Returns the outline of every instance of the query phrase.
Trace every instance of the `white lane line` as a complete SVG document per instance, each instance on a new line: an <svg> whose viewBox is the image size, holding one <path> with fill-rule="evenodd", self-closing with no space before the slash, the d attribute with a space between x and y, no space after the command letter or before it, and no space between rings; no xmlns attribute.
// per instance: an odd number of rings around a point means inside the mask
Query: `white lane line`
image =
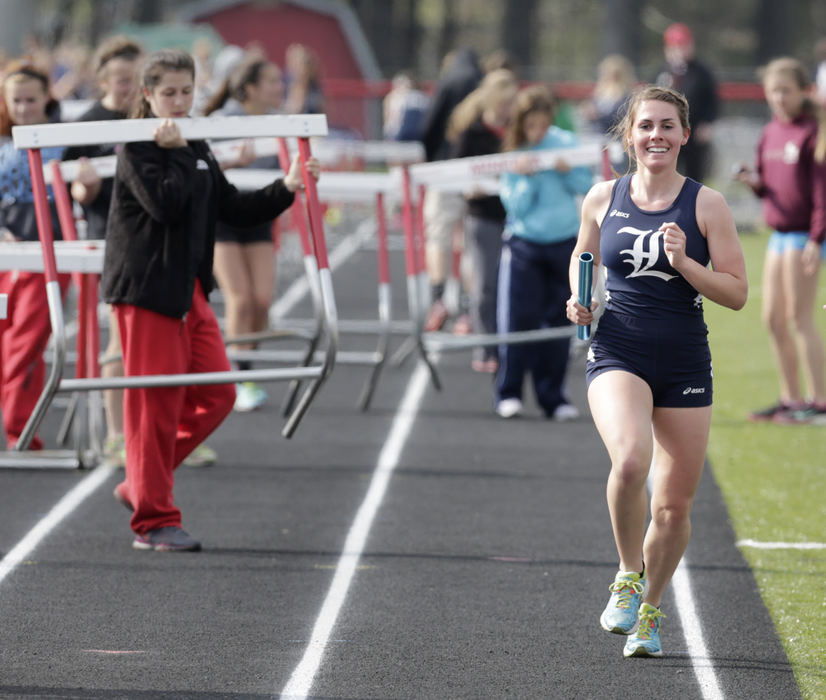
<svg viewBox="0 0 826 700"><path fill-rule="evenodd" d="M102 464L96 468L61 499L44 518L27 533L21 541L0 560L0 583L4 580L39 544L46 537L110 476L114 468ZM357 231L343 239L330 256L331 269L340 265L357 251L361 242L369 235L369 228L358 227ZM283 296L287 300L279 306L279 312L285 313L300 300L301 296L308 291L306 278L302 277L295 281ZM293 291L297 286L301 289L300 294Z"/></svg>
<svg viewBox="0 0 826 700"><path fill-rule="evenodd" d="M724 696L720 688L712 662L708 655L701 624L696 608L687 566L687 558L683 556L672 578L672 583L676 604L693 670L697 679L704 700L723 700ZM652 462L647 481L649 493L653 490L653 476L654 466Z"/></svg>
<svg viewBox="0 0 826 700"><path fill-rule="evenodd" d="M704 639L699 616L696 609L685 557L683 557L674 574L672 581L679 616L682 624L684 635L693 669L703 696L704 700L722 700L724 696L718 682L713 663L708 654Z"/></svg>
<svg viewBox="0 0 826 700"><path fill-rule="evenodd" d="M40 544L40 542L47 536L111 475L114 469L107 465L101 465L94 470L60 499L46 516L45 516L26 534L22 540L0 560L0 583Z"/></svg>
<svg viewBox="0 0 826 700"><path fill-rule="evenodd" d="M329 261L330 270L334 271L350 258L353 254L360 250L363 244L375 236L375 225L373 221L368 219L357 227L355 231L342 240L330 254ZM293 282L281 297L271 307L269 313L270 319L276 321L282 319L309 291L309 281L306 276L302 276Z"/></svg>
<svg viewBox="0 0 826 700"><path fill-rule="evenodd" d="M813 550L826 549L826 543L814 542L801 542L797 543L781 542L768 542L756 541L752 539L745 539L737 541L735 546L742 547L747 547L767 550L776 549Z"/></svg>
<svg viewBox="0 0 826 700"><path fill-rule="evenodd" d="M391 477L398 463L399 457L415 421L420 403L430 379L429 371L424 363L419 362L395 416L390 432L381 452L366 495L351 526L329 590L320 611L303 656L281 693L281 699L307 698L337 619L343 605L354 576L374 519L381 504Z"/></svg>

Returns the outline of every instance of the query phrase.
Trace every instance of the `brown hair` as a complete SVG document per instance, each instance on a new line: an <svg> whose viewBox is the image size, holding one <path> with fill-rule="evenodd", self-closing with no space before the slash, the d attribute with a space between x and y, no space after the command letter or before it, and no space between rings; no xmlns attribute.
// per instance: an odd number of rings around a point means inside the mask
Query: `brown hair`
<svg viewBox="0 0 826 700"><path fill-rule="evenodd" d="M672 105L676 108L681 126L683 130L690 128L688 102L683 94L673 89L651 85L646 85L631 93L623 108L623 118L612 128L612 133L622 144L631 164L635 162L635 156L632 148L628 142L638 109L643 102L650 101L660 101Z"/></svg>
<svg viewBox="0 0 826 700"><path fill-rule="evenodd" d="M116 35L104 41L98 48L95 53L93 60L93 66L95 74L99 76L109 62L116 59L121 59L129 61L137 60L143 53L140 45L128 37L121 35Z"/></svg>
<svg viewBox="0 0 826 700"><path fill-rule="evenodd" d="M811 85L809 75L801 62L791 57L780 57L769 62L760 72L764 85L770 76L780 76L792 79L803 92L808 91ZM818 127L814 153L815 162L822 163L826 157L826 110L806 94L802 103L802 112L816 119Z"/></svg>
<svg viewBox="0 0 826 700"><path fill-rule="evenodd" d="M11 136L11 128L14 124L10 115L5 101L4 90L7 83L14 82L23 82L29 80L35 80L41 83L44 92L47 96L45 111L47 118L53 116L59 109L59 103L50 95L50 84L47 72L36 66L32 62L22 59L17 59L6 64L2 80L2 93L0 93L0 136Z"/></svg>
<svg viewBox="0 0 826 700"><path fill-rule="evenodd" d="M173 49L164 49L155 52L148 56L144 64L141 79L141 93L129 117L134 118L145 118L151 114L150 106L144 94L143 89L150 91L160 83L164 75L168 72L189 72L194 82L195 72L195 66L193 58L185 51Z"/></svg>
<svg viewBox="0 0 826 700"><path fill-rule="evenodd" d="M261 73L267 65L274 65L270 61L257 57L245 59L223 83L219 89L209 100L203 110L204 115L208 115L223 107L229 98L233 98L242 104L247 98L246 86L257 84L261 78Z"/></svg>
<svg viewBox="0 0 826 700"><path fill-rule="evenodd" d="M522 89L516 94L512 119L507 129L503 142L503 152L518 149L526 144L526 137L524 125L529 114L536 113L546 114L552 123L558 106L557 100L554 94L546 85L534 85Z"/></svg>
<svg viewBox="0 0 826 700"><path fill-rule="evenodd" d="M495 104L511 91L516 91L518 84L513 73L506 69L497 69L485 75L480 85L460 102L454 109L449 118L446 135L449 141L453 141L473 123L486 109Z"/></svg>

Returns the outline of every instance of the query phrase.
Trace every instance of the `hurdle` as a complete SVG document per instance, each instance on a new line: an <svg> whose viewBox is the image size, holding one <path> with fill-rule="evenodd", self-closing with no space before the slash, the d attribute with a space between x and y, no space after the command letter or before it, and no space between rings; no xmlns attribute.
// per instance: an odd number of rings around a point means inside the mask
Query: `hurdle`
<svg viewBox="0 0 826 700"><path fill-rule="evenodd" d="M80 467L86 465L78 453L54 455L26 451L56 393L121 388L141 388L233 383L243 381L271 382L298 379L311 380L296 406L288 417L282 430L283 437L291 437L323 384L333 370L338 344L337 313L315 180L307 172L306 163L311 155L309 137L327 135L327 124L325 115L267 115L269 116L190 118L176 120L184 139L193 140L216 138L275 137L297 137L307 204L307 210L318 268L318 276L327 345L321 362L306 367L242 370L186 374L152 375L112 378L89 377L62 379L67 345L57 273L57 263L40 148L44 147L152 141L154 132L163 120L152 119L15 126L12 131L15 147L26 149L31 173L41 259L38 264L45 275L47 298L54 342L51 369L43 390L17 444L0 459L0 466ZM97 264L90 265L88 251L82 250L83 267L77 262L80 271L102 272L102 248ZM18 244L4 244L3 264L9 264L14 256L7 256L5 246ZM19 265L15 259L13 269Z"/></svg>
<svg viewBox="0 0 826 700"><path fill-rule="evenodd" d="M399 194L397 179L389 173L325 172L318 184L319 200L326 201L370 203L374 205L376 214L376 251L378 275L377 297L378 301L378 317L376 321L338 319L339 333L368 334L377 336L377 347L371 352L350 351L339 349L336 360L338 364L367 366L371 368L357 403L361 411L368 410L382 370L386 362L391 333L398 331L409 333L410 324L393 327L392 312L392 298L385 203L387 198ZM240 189L254 189L272 180L273 171L248 169L226 170L227 178ZM258 349L244 353L233 353L232 358L280 362L294 360L295 353L288 351L267 351ZM306 249L303 216L300 211L296 221L304 249L305 267L309 256ZM285 143L279 155L282 169L287 168L288 152ZM316 351L312 340L301 362L308 363ZM311 279L314 274L311 265L307 271ZM285 402L285 409L289 410L289 403Z"/></svg>
<svg viewBox="0 0 826 700"><path fill-rule="evenodd" d="M415 317L414 334L393 358L399 364L415 347L424 353L463 351L482 346L525 343L574 336L575 326L502 333L474 334L459 336L444 332L424 332L424 315L430 303L430 294L424 263L423 198L427 188L466 194L474 190L498 195L498 175L515 170L517 163L528 157L535 171L554 169L558 160L562 157L569 166L601 167L601 175L607 179L610 173L606 150L601 140L590 140L573 147L533 151L519 151L403 166L400 170L404 201L411 203L403 208L406 247L411 257L411 264L408 268L408 285L416 290L417 306L411 306L411 315ZM417 194L418 208L413 209L414 190Z"/></svg>

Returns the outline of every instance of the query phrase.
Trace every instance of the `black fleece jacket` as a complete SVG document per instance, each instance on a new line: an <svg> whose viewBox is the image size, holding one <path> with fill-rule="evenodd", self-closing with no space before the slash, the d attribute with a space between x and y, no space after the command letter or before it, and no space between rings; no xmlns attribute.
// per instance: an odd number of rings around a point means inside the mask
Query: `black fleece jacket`
<svg viewBox="0 0 826 700"><path fill-rule="evenodd" d="M280 179L255 192L240 192L227 181L208 145L201 141L192 141L186 147L168 149L151 142L127 143L119 154L108 221L102 285L103 297L107 303L135 305L173 318L184 318L190 307L196 278L200 280L204 292L207 296L213 287L212 270L215 226L217 221L240 226L249 226L272 220L292 204L294 197Z"/></svg>

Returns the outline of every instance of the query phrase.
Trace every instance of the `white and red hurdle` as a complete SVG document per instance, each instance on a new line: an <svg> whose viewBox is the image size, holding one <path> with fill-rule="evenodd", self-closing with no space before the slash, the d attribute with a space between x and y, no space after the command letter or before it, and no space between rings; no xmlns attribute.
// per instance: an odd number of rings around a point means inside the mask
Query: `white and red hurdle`
<svg viewBox="0 0 826 700"><path fill-rule="evenodd" d="M319 361L305 366L204 373L103 378L97 376L97 310L88 297L94 284L87 282L80 288L88 287L79 312L83 329L78 366L79 376L73 380L62 378L68 352L59 285L57 279L58 271L97 276L102 271L103 249L100 242L54 242L40 149L45 147L150 141L161 119L90 122L12 127L15 146L28 152L39 238L39 243L2 243L2 269L28 269L44 272L53 338L51 369L40 398L14 449L0 455L0 467L80 467L89 464L90 455L81 448L64 451L26 451L56 394L113 389L231 383L243 381L267 382L305 380L310 382L284 424L281 435L291 437L335 364L338 342L337 312L316 182L303 167L307 215L318 273L317 283L326 347ZM184 138L189 140L225 138L288 137L297 139L299 155L304 166L311 155L309 138L327 134L327 124L325 115L272 115L268 116L191 118L176 120ZM51 180L58 180L55 191L62 190L60 168L53 168Z"/></svg>

